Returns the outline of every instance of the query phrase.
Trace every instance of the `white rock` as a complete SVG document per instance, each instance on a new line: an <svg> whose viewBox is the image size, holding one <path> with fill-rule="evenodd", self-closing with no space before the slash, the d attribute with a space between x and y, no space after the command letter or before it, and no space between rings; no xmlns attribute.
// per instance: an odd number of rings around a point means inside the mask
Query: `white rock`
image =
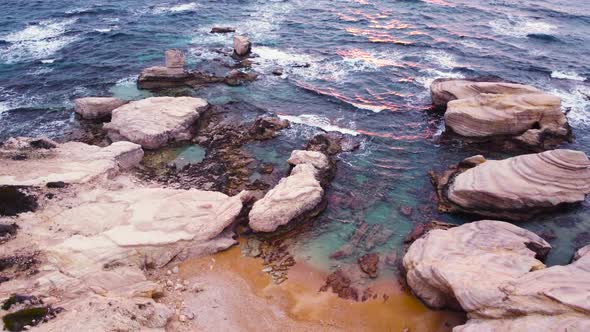
<svg viewBox="0 0 590 332"><path fill-rule="evenodd" d="M155 149L176 141L190 140L193 136L192 127L199 117L199 112L204 111L208 105L206 101L200 98L184 97L154 97L132 102L113 110L111 122L104 125L104 129L108 132L109 138L114 141L127 140L139 144L146 149Z"/></svg>
<svg viewBox="0 0 590 332"><path fill-rule="evenodd" d="M288 163L292 165L310 164L319 170L327 170L330 166L328 157L324 154L320 152L316 151L300 150L294 150L291 154L290 158L288 159Z"/></svg>
<svg viewBox="0 0 590 332"><path fill-rule="evenodd" d="M139 145L128 142L117 142L103 148L78 142L71 142L60 144L54 149L38 149L27 153L29 159L23 160L15 160L11 158L3 159L2 155L10 155L19 151L17 147L32 139L11 139L4 146L0 147L0 160L2 164L0 168L0 185L30 185L41 186L51 182L61 181L72 184L89 182L98 178L113 177L123 170L135 167L140 163L143 157L143 151Z"/></svg>
<svg viewBox="0 0 590 332"><path fill-rule="evenodd" d="M84 98L79 98L74 100L75 107L74 111L79 114L82 118L87 119L97 119L106 117L111 115L112 111L117 108L127 103L128 102L117 98L109 97L86 97Z"/></svg>
<svg viewBox="0 0 590 332"><path fill-rule="evenodd" d="M290 176L283 179L261 199L254 204L252 209L249 214L249 225L254 231L261 232L271 232L276 230L279 226L287 224L292 220L312 210L321 202L324 191L316 177L318 170L310 164L299 164L293 169Z"/></svg>

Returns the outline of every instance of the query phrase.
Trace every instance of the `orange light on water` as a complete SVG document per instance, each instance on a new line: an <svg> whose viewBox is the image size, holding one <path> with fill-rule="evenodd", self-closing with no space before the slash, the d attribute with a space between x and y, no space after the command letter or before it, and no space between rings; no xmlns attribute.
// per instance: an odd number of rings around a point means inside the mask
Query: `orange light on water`
<svg viewBox="0 0 590 332"><path fill-rule="evenodd" d="M349 27L350 28L345 28L345 31L355 36L359 36L366 37L370 42L377 43L390 43L404 45L411 45L411 42L398 39L390 35L384 31L378 31L366 29L361 29Z"/></svg>

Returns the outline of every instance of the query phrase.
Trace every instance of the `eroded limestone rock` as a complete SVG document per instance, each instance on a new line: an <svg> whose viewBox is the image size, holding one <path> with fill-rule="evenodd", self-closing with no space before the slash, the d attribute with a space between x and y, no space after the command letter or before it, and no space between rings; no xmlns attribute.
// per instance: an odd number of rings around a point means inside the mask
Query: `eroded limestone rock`
<svg viewBox="0 0 590 332"><path fill-rule="evenodd" d="M128 102L117 98L109 97L85 97L83 98L79 98L74 100L75 107L74 110L75 112L85 119L97 119L104 118L110 116L113 110L127 103Z"/></svg>
<svg viewBox="0 0 590 332"><path fill-rule="evenodd" d="M590 162L585 154L579 151L561 149L548 151L542 153L519 156L498 161L488 160L475 167L466 170L456 176L448 188L447 196L450 201L466 211L470 211L482 215L497 216L515 214L514 220L520 216L526 218L541 210L552 209L562 204L569 204L583 201L586 195L590 193Z"/></svg>
<svg viewBox="0 0 590 332"><path fill-rule="evenodd" d="M165 306L154 302L153 298L163 295L161 285L147 279L144 270L161 267L173 260L217 252L236 243L231 225L242 209L243 195L231 197L215 192L140 187L125 178L119 178L114 182L107 181L93 187L76 187L76 194L60 192L60 199L55 199L34 213L21 214L16 221L22 229L15 238L3 245L7 252L20 252L25 250L41 252L37 258L38 272L25 278L14 278L0 284L0 300L14 293L31 294L41 298L51 294L58 298L51 302L65 309L64 313L43 326L45 330L58 331L81 328L80 317L91 320L84 325L84 331L126 330L141 331L148 329L163 330L173 311ZM101 316L92 318L90 313Z"/></svg>
<svg viewBox="0 0 590 332"><path fill-rule="evenodd" d="M497 81L496 82L460 79L436 79L431 85L431 95L434 106L443 107L449 102L453 100L462 99L476 96L480 94L513 95L535 93L542 92L534 87L526 85Z"/></svg>
<svg viewBox="0 0 590 332"><path fill-rule="evenodd" d="M502 135L519 135L530 129L536 129L550 132L564 136L568 134L567 119L562 111L560 98L552 95L541 93L512 95L506 94L481 94L468 98L459 99L449 102L445 114L445 124L459 135L469 137L482 137Z"/></svg>
<svg viewBox="0 0 590 332"><path fill-rule="evenodd" d="M190 140L194 134L192 127L199 117L199 113L205 110L208 105L207 101L199 98L185 97L152 97L127 104L114 110L112 114L111 122L104 125L104 129L107 130L109 138L114 141L127 140L139 144L146 149L155 149L176 141Z"/></svg>
<svg viewBox="0 0 590 332"><path fill-rule="evenodd" d="M279 226L288 224L292 220L303 215L312 210L321 202L324 192L319 180L316 178L318 171L312 164L301 164L292 169L291 175L283 179L261 199L255 203L249 214L249 225L254 231L261 232L274 232Z"/></svg>
<svg viewBox="0 0 590 332"><path fill-rule="evenodd" d="M569 139L571 131L564 113L561 110L561 99L530 86L503 82L489 82L473 80L460 80L438 79L431 84L431 93L434 107L446 108L445 119L446 127L456 134L473 139L502 140L535 150L553 148L565 140Z"/></svg>
<svg viewBox="0 0 590 332"><path fill-rule="evenodd" d="M322 153L317 151L299 150L294 150L291 154L290 158L288 159L288 163L295 166L302 164L310 164L319 170L327 170L330 166L330 162L327 156Z"/></svg>
<svg viewBox="0 0 590 332"><path fill-rule="evenodd" d="M17 139L9 139L0 149L0 159L3 165L0 169L0 185L27 186L43 186L50 182L81 183L89 182L100 177L111 177L123 170L137 166L143 158L143 151L139 145L129 142L117 142L103 148L76 142L70 142L62 144L55 143L55 148L47 149L34 147L37 140L28 138L19 138ZM15 156L24 156L24 158L15 158Z"/></svg>

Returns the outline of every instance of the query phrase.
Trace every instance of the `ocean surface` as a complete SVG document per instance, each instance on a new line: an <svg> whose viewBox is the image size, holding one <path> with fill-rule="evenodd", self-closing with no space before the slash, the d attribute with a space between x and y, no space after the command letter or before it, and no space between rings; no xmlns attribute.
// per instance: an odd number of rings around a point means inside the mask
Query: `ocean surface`
<svg viewBox="0 0 590 332"><path fill-rule="evenodd" d="M465 146L459 142L438 143L444 125L439 114L430 110L429 84L437 77L455 78L494 75L508 80L530 84L560 96L576 138L574 143L563 146L590 153L590 1L584 0L495 0L389 0L193 1L130 0L124 1L39 0L35 1L5 0L0 2L0 141L15 135L59 137L77 124L71 111L74 97L112 95L131 100L151 95L135 87L136 77L143 68L162 63L164 49L179 48L186 52L188 66L196 69L220 55L213 50L231 47L231 35L209 34L212 26L232 26L252 39L257 56L253 69L263 74L258 81L237 88L219 85L196 90L193 95L207 98L210 102L245 101L277 113L297 124L283 133L280 148L269 142L252 144L246 148L260 158L285 168L289 153L314 134L316 127L356 135L364 141L358 151L339 155L338 172L328 192L329 208L297 238L293 249L297 258L326 271L351 261L368 251L401 255L403 238L415 224L435 219L456 223L472 220L467 217L437 214L433 190L427 172L441 169L468 156L481 153L492 159L509 157L509 153ZM548 264L567 264L575 248L590 241L590 200L577 207L518 224L535 231L555 233ZM372 249L359 246L351 257L338 261L329 256L348 241L360 221L383 226L381 232L392 234L385 243ZM277 66L285 68L282 76L270 75Z"/></svg>

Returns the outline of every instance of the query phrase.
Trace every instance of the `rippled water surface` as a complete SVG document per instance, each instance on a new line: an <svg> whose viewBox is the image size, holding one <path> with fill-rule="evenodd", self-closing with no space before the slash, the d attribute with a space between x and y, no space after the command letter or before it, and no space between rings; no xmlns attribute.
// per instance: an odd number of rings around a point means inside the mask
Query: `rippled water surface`
<svg viewBox="0 0 590 332"><path fill-rule="evenodd" d="M269 109L294 122L365 137L361 150L340 156L337 175L328 193L329 207L311 229L298 236L297 256L322 269L330 269L341 263L328 257L346 242L359 222L382 225L384 231L392 234L387 242L372 250L388 254L400 252L402 239L415 223L437 219L461 223L467 219L437 214L435 201L427 173L482 151L455 143L438 144L436 139L442 129L441 116L429 111L429 84L437 77L455 78L491 75L536 86L561 96L577 140L570 147L590 153L590 58L590 2L583 0L535 1L465 0L345 1L311 0L275 1L161 1L151 0L111 1L49 0L27 1L3 0L0 5L0 139L22 134L58 136L75 122L69 110L75 97L112 94L130 100L151 95L135 88L135 77L142 68L161 63L164 49L181 48L188 54L187 63L195 68L218 56L212 49L231 46L231 35L210 35L211 26L232 26L251 37L257 57L254 70L269 74L277 66L285 67L283 76L263 75L258 81L243 87L214 86L194 92L216 104L237 99ZM558 214L543 216L521 225L537 231L553 231L557 236L549 263L567 263L574 249L590 239L590 206L589 202ZM275 150L265 146L249 146L251 152L280 166L287 158L291 148L298 148L304 139L314 134L308 127L296 125L282 134L292 146ZM500 151L483 151L489 157L507 157ZM402 208L413 208L410 216L401 213ZM351 261L367 249L358 248Z"/></svg>

